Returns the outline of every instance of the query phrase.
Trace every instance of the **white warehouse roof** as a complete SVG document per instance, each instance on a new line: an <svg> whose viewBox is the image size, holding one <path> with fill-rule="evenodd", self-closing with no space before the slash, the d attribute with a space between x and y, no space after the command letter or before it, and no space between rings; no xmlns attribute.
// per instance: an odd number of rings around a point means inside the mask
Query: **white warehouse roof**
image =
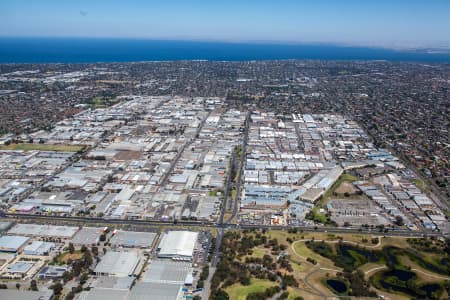
<svg viewBox="0 0 450 300"><path fill-rule="evenodd" d="M158 247L159 251L158 256L163 257L192 257L196 241L198 236L198 232L184 231L170 231L164 235Z"/></svg>

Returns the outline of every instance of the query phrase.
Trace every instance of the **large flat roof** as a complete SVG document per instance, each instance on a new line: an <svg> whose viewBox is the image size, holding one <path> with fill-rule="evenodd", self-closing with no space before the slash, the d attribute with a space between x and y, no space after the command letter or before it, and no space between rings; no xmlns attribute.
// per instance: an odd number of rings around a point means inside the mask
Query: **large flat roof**
<svg viewBox="0 0 450 300"><path fill-rule="evenodd" d="M152 232L141 232L127 231L117 230L111 239L110 242L111 245L130 247L134 247L149 248L151 247L155 238L157 234Z"/></svg>
<svg viewBox="0 0 450 300"><path fill-rule="evenodd" d="M198 237L198 232L184 231L170 231L164 235L158 247L159 249L159 256L164 257L191 257Z"/></svg>
<svg viewBox="0 0 450 300"><path fill-rule="evenodd" d="M79 295L81 296L77 299L84 300L126 300L129 291L127 290L107 289L103 289L93 288L95 289L91 289L89 292Z"/></svg>
<svg viewBox="0 0 450 300"><path fill-rule="evenodd" d="M11 264L7 267L7 271L11 273L25 273L29 271L34 265L34 262L20 261Z"/></svg>
<svg viewBox="0 0 450 300"><path fill-rule="evenodd" d="M54 292L50 290L44 291L27 291L23 290L7 289L0 289L0 299L17 300L21 300L25 299L30 300L48 300L52 299L53 293Z"/></svg>
<svg viewBox="0 0 450 300"><path fill-rule="evenodd" d="M102 257L100 262L97 265L94 271L97 273L117 275L118 276L129 276L133 274L139 262L139 256L137 252L133 251L127 252L123 252L109 251Z"/></svg>
<svg viewBox="0 0 450 300"><path fill-rule="evenodd" d="M15 252L25 244L29 239L29 238L21 236L4 236L0 237L0 251Z"/></svg>
<svg viewBox="0 0 450 300"><path fill-rule="evenodd" d="M183 285L187 275L192 273L192 267L190 262L184 262L165 260L152 260L149 265L143 277L142 282L164 283L173 284L178 284Z"/></svg>
<svg viewBox="0 0 450 300"><path fill-rule="evenodd" d="M78 231L72 239L72 243L78 245L89 245L96 244L99 240L103 228L95 227L83 227L82 229Z"/></svg>
<svg viewBox="0 0 450 300"><path fill-rule="evenodd" d="M54 237L69 238L73 237L76 232L78 231L79 227L65 226L48 225L32 224L17 224L8 231L9 234L14 234L28 236L37 236Z"/></svg>
<svg viewBox="0 0 450 300"><path fill-rule="evenodd" d="M24 253L27 254L32 252L40 255L44 253L46 253L50 252L50 250L56 246L55 243L49 242L37 241L33 241L32 243L24 247Z"/></svg>
<svg viewBox="0 0 450 300"><path fill-rule="evenodd" d="M129 299L132 300L176 300L177 296L180 291L181 286L169 284L159 283L154 283L138 282L131 291Z"/></svg>

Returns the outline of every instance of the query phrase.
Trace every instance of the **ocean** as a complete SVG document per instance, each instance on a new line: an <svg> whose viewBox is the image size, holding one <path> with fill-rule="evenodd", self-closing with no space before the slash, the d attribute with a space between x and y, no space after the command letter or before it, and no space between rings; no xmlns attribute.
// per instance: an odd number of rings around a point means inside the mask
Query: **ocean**
<svg viewBox="0 0 450 300"><path fill-rule="evenodd" d="M246 43L179 41L133 39L120 39L66 38L12 38L0 37L0 63L78 63L156 61L189 60L234 61L292 59L333 60L379 60L436 63L450 63L450 53L432 53L413 51L401 51L377 48L351 47L328 45L288 44Z"/></svg>

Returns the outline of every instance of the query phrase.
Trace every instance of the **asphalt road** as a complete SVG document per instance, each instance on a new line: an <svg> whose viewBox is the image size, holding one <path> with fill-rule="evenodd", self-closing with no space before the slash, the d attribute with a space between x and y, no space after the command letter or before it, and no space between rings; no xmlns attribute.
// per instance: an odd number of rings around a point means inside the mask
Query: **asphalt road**
<svg viewBox="0 0 450 300"><path fill-rule="evenodd" d="M234 217L235 219L238 209L240 194L241 179L242 177L245 161L247 148L248 140L248 136L250 116L250 112L247 112L246 120L245 123L244 136L242 148L242 154L240 158L239 171L236 186L236 193L235 197L233 201L233 209L231 217L226 222L230 222Z"/></svg>

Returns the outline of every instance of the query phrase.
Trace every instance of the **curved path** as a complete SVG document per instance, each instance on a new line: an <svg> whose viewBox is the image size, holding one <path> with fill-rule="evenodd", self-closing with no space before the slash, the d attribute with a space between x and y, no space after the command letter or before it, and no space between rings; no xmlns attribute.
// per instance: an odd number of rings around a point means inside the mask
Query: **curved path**
<svg viewBox="0 0 450 300"><path fill-rule="evenodd" d="M319 271L320 271L320 268L314 268L316 269L309 273L308 273L304 279L305 284L312 290L316 293L315 295L325 298L328 296L321 291L312 285L308 280L310 276Z"/></svg>
<svg viewBox="0 0 450 300"><path fill-rule="evenodd" d="M412 268L411 271L418 272L430 277L433 277L438 279L449 280L450 278L449 276L445 276L432 273L427 272L420 269L414 268Z"/></svg>
<svg viewBox="0 0 450 300"><path fill-rule="evenodd" d="M366 276L371 273L382 269L387 269L387 267L385 266L377 266L379 267L375 267L364 272L364 273Z"/></svg>
<svg viewBox="0 0 450 300"><path fill-rule="evenodd" d="M411 271L419 273L421 273L426 276L438 279L445 280L449 280L450 278L449 276L447 276L431 273L425 271L420 269L414 268L412 268ZM382 269L387 269L387 266L377 266L379 267L375 267L364 272L364 273L366 276L371 273Z"/></svg>
<svg viewBox="0 0 450 300"><path fill-rule="evenodd" d="M355 245L373 249L374 248L378 248L381 246L381 242L382 236L378 236L378 243L374 245L361 245L361 243L353 242L355 241L341 240L314 240L314 241L319 242L326 241L324 242L331 243L337 243L341 242ZM294 241L291 245L291 248L292 252L300 258L307 262L311 264L311 263L306 260L308 259L299 254L297 252L295 249L295 245L298 243L302 242L311 241L311 239L300 239L302 240L298 240ZM339 270L323 268L321 269L332 271L342 271L340 270Z"/></svg>

